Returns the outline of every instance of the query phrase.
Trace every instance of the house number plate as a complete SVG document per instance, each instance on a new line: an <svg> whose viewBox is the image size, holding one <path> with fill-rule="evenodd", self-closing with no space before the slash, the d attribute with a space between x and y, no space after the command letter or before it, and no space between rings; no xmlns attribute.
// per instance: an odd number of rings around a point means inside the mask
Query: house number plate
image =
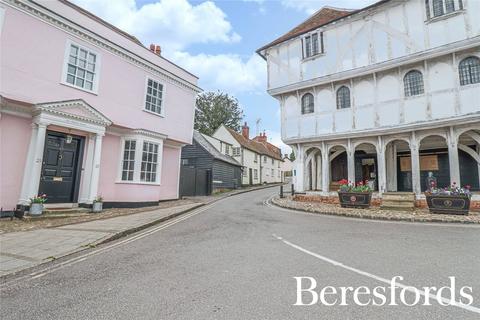
<svg viewBox="0 0 480 320"><path fill-rule="evenodd" d="M61 177L53 177L53 181L60 182L64 181L63 180L63 178Z"/></svg>

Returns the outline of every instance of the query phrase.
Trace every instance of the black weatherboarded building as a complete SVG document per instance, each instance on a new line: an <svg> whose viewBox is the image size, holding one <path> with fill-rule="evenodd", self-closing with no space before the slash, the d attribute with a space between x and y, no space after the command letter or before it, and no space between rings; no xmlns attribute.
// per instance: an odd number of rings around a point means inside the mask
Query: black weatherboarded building
<svg viewBox="0 0 480 320"><path fill-rule="evenodd" d="M180 194L180 196L209 195L213 192L228 189L237 189L241 184L242 165L230 156L223 154L214 147L207 139L204 135L194 130L192 145L183 146L181 156Z"/></svg>

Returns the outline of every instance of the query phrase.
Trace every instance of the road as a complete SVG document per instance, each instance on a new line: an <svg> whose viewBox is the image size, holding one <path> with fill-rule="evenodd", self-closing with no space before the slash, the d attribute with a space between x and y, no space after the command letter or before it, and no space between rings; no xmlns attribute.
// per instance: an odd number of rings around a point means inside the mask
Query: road
<svg viewBox="0 0 480 320"><path fill-rule="evenodd" d="M479 319L480 295L480 228L471 226L385 222L306 214L272 207L265 203L279 188L271 188L230 197L199 211L124 239L85 252L78 256L57 261L45 269L40 268L32 275L10 280L1 287L1 319L356 319ZM431 306L389 306L357 306L350 295L346 305L327 306L319 302L310 306L295 306L297 295L296 276L313 277L317 282L317 293L323 287L367 287L388 286L382 280L402 275L402 284L417 287L441 287L449 284L449 276L455 276L457 288L468 285L473 288L473 309L440 305L434 301ZM416 295L407 291L406 300L413 301ZM312 295L304 292L304 302L308 303Z"/></svg>

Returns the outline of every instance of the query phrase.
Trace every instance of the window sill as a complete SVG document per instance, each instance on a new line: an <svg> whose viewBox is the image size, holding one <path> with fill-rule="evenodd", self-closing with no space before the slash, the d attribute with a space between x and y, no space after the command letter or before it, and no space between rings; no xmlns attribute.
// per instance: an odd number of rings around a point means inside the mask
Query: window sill
<svg viewBox="0 0 480 320"><path fill-rule="evenodd" d="M145 112L162 118L166 117L164 115L164 113L160 114L149 110L143 109L141 109Z"/></svg>
<svg viewBox="0 0 480 320"><path fill-rule="evenodd" d="M118 180L114 183L119 184L125 184L142 185L159 186L162 184L157 182L152 182L134 181L126 181Z"/></svg>
<svg viewBox="0 0 480 320"><path fill-rule="evenodd" d="M325 52L321 53L319 53L315 55L308 57L302 59L301 61L302 63L305 62L311 61L321 57L325 56Z"/></svg>
<svg viewBox="0 0 480 320"><path fill-rule="evenodd" d="M75 89L92 94L97 95L98 95L98 90L90 90L79 87L78 87L67 82L62 81L60 84L71 88Z"/></svg>
<svg viewBox="0 0 480 320"><path fill-rule="evenodd" d="M432 23L446 19L447 19L453 16L459 15L465 13L465 9L461 9L463 10L458 10L439 16L433 17L428 20L425 21L426 24Z"/></svg>
<svg viewBox="0 0 480 320"><path fill-rule="evenodd" d="M426 94L424 93L420 94L407 96L404 95L404 100L412 100L418 98L422 98L426 96Z"/></svg>

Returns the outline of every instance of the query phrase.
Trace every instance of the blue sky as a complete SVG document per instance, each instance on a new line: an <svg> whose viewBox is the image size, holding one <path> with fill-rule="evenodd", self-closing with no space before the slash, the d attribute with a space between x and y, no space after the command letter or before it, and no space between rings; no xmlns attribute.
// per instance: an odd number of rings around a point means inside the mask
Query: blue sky
<svg viewBox="0 0 480 320"><path fill-rule="evenodd" d="M180 0L72 0L77 4L137 37L147 46L151 43L162 45L162 55L200 77L199 84L204 90L213 91L220 90L236 97L244 110L245 120L249 123L251 135L255 134L255 120L261 118L260 131L265 130L271 143L281 146L284 152L290 152L289 148L282 143L280 137L280 126L279 105L277 101L266 93L266 64L254 51L285 33L306 19L313 13L325 5L344 8L359 8L375 2L375 0L230 0L214 1Z"/></svg>

